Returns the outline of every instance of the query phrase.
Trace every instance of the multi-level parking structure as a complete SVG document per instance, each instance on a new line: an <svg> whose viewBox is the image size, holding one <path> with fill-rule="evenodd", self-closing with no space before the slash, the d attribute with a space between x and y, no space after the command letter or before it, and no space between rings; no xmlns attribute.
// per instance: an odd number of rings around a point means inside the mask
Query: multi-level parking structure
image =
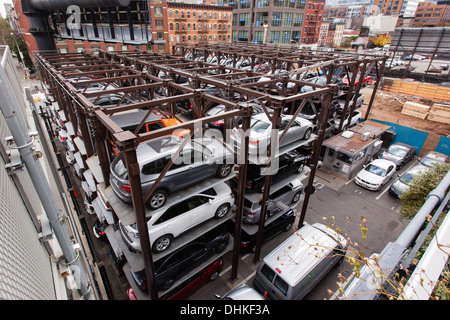
<svg viewBox="0 0 450 320"><path fill-rule="evenodd" d="M44 82L49 86L59 108L74 129L74 142L82 160L92 172L97 185L98 197L110 204L113 210L106 212L101 209L112 230L108 237L112 243L118 239L116 227L118 220L131 224L136 222L142 251L131 255L127 253L126 257L129 263L145 268L151 299L157 299L161 294L155 286L154 262L223 221L216 222L205 229L198 228L195 232L187 233L181 241L174 242L170 250L158 254L152 253L147 224L148 211L145 204L179 154L184 144L177 151L146 195L142 194L139 166L136 154L138 144L170 134L176 129L189 129L192 136L199 134L198 130L217 120L224 120L226 129L239 126L236 119L241 116L243 131L249 129L253 106L262 109L272 123L272 128L279 129L282 113L294 114L294 119L309 100L318 98L322 104L315 134L309 139L301 141L280 149L280 153L301 149L312 154L309 164L310 172L298 226L302 227L317 165L330 106L337 88L332 82L334 74L352 75L342 118L356 106L349 104L352 92L359 93L361 84L355 85L356 75L376 71L376 79L366 118L369 114L387 57L364 55L356 53L332 53L313 51L298 51L291 48L283 49L266 46L240 46L203 45L199 46L174 46L172 55L139 51L101 52L97 55L84 52L67 54L51 53L35 53ZM237 157L241 156L239 164L234 167L238 178L236 202L231 215L235 222L231 279L237 278L239 248L247 165L255 161L248 154L249 137L243 134L240 155L230 146L224 146ZM139 134L145 118L133 132L121 128L110 116L122 112L144 108L148 116L153 113L163 114L180 120L179 124ZM112 141L126 165L132 198L132 206L120 203L109 186L111 155L108 141ZM182 192L172 194L164 208L193 194L234 176L234 171L227 179L213 178ZM252 71L255 64L269 63L273 70L282 68L297 74L296 78L269 76L268 80L258 81L264 74ZM308 70L318 70L327 77L327 85L310 83L301 77ZM177 103L188 100L192 110L192 120L180 119L177 115ZM264 217L271 186L271 175L266 175L262 198L261 217ZM116 104L106 107L95 104L105 94L119 94L122 98ZM253 260L258 262L262 243L262 234L265 221L261 218L258 225L258 239ZM224 58L233 60L231 67L204 62L216 54L219 61ZM224 113L211 116L204 115L214 104L222 104L227 108ZM103 90L76 89L76 80L83 80L83 85L101 84ZM241 59L249 59L252 68L244 71L235 65ZM314 91L302 93L297 89L305 85L313 87ZM298 108L285 108L296 102L300 103ZM294 88L287 91L287 83L295 83ZM268 164L274 160L269 150ZM200 54L204 59L188 59L187 56L199 58ZM291 120L285 131L293 124Z"/></svg>

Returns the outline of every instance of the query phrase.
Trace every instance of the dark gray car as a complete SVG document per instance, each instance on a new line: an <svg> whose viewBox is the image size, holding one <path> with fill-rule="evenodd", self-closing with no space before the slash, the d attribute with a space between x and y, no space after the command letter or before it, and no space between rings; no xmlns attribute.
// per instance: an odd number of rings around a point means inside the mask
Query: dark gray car
<svg viewBox="0 0 450 320"><path fill-rule="evenodd" d="M413 159L416 153L416 148L410 145L398 142L391 145L385 150L380 153L379 158L382 159L388 160L395 163L397 167L397 171L401 167L408 162Z"/></svg>
<svg viewBox="0 0 450 320"><path fill-rule="evenodd" d="M294 180L285 186L271 193L267 202L266 214L266 218L273 215L282 209L278 207L277 202L280 202L288 205L296 203L300 200L300 197L303 190L303 184L298 180ZM258 193L251 193L246 195L244 199L244 204L243 221L246 223L258 223L260 218L261 208L261 204L262 194Z"/></svg>
<svg viewBox="0 0 450 320"><path fill-rule="evenodd" d="M233 157L220 143L214 140L206 139L199 139L187 144L181 152L179 157L174 163L163 178L154 192L150 197L146 204L149 209L158 209L164 205L169 195L174 192L191 186L209 177L214 176L221 178L227 177L231 172L233 165ZM145 196L152 186L173 155L181 145L182 139L173 136L169 137L165 136L160 138L153 139L139 145L136 151L139 165L143 196ZM110 183L113 190L119 199L126 203L132 202L130 185L128 179L128 173L124 164L120 156L111 163L111 172Z"/></svg>

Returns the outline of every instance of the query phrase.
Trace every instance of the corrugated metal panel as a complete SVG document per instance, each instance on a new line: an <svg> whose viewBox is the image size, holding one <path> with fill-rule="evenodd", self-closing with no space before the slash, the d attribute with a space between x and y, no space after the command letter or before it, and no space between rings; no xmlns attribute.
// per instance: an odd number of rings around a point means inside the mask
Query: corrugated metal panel
<svg viewBox="0 0 450 320"><path fill-rule="evenodd" d="M390 51L402 51L411 52L415 50L418 53L423 52L432 53L437 49L436 53L448 53L450 50L450 28L396 28L390 44Z"/></svg>
<svg viewBox="0 0 450 320"><path fill-rule="evenodd" d="M0 299L31 299L35 300L40 299L55 299L54 285L49 255L38 239L37 232L22 201L21 196L18 192L11 178L7 174L4 163L0 159Z"/></svg>

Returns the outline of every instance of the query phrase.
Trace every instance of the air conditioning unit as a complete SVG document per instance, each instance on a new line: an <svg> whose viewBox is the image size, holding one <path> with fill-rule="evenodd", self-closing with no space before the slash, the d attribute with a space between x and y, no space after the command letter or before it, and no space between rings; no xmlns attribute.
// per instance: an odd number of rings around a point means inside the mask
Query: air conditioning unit
<svg viewBox="0 0 450 320"><path fill-rule="evenodd" d="M342 133L342 137L347 138L345 139L349 139L353 137L354 136L354 132L350 131L345 131Z"/></svg>
<svg viewBox="0 0 450 320"><path fill-rule="evenodd" d="M369 133L371 132L366 132L362 134L361 137L361 141L367 141L369 138L371 134Z"/></svg>

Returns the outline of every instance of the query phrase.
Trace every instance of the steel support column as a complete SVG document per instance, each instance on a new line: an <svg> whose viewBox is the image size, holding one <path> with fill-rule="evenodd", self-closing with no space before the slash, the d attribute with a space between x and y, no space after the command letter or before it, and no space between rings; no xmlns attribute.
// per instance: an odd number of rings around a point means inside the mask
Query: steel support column
<svg viewBox="0 0 450 320"><path fill-rule="evenodd" d="M314 142L314 148L312 157L310 165L311 171L309 177L308 184L305 189L305 197L303 201L302 209L301 214L299 218L298 228L300 228L304 225L304 221L308 204L309 202L309 198L313 190L313 184L314 180L321 149L324 138L325 131L333 95L334 92L330 92L326 94L323 105L320 115L320 124L318 132L318 138Z"/></svg>
<svg viewBox="0 0 450 320"><path fill-rule="evenodd" d="M245 134L249 129L252 112L252 108L247 108L242 116L243 121L242 126L244 133L241 142L241 154L237 156L241 164L238 164L239 174L236 205L233 209L235 210L235 220L234 239L232 263L231 275L230 279L234 281L237 277L240 249L242 220L243 214L244 201L246 180L247 178L248 156L249 142L249 135Z"/></svg>
<svg viewBox="0 0 450 320"><path fill-rule="evenodd" d="M151 250L149 234L142 191L141 185L139 165L137 160L136 149L138 145L133 138L125 141L121 141L118 146L122 153L121 156L126 165L131 192L133 207L136 215L137 225L141 247L142 255L145 267L145 272L150 296L152 300L158 300L158 294L154 271L153 260Z"/></svg>

